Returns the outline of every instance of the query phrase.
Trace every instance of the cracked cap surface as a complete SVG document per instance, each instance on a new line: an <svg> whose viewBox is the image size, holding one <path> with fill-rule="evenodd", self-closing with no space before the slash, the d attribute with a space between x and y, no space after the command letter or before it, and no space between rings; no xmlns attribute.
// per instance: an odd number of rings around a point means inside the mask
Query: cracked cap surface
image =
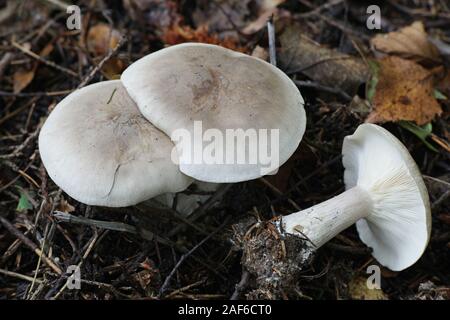
<svg viewBox="0 0 450 320"><path fill-rule="evenodd" d="M181 173L178 167L170 160L173 144L167 136L156 128L142 116L135 104L129 96L119 80L114 80L93 84L75 91L61 101L51 113L45 123L39 135L39 151L46 170L54 182L73 198L85 204L118 207L133 205L166 192L177 192L185 189L192 180Z"/></svg>

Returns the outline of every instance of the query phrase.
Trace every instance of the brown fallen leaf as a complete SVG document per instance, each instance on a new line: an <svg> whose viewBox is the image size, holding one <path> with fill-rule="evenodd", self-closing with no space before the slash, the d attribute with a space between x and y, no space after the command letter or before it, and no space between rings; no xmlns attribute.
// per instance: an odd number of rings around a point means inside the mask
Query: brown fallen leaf
<svg viewBox="0 0 450 320"><path fill-rule="evenodd" d="M279 51L278 58L280 65L288 74L301 72L318 83L327 86L340 89L352 96L356 93L359 87L362 83L366 82L370 74L369 69L362 59L356 58L322 46L318 44L303 34L301 26L297 24L287 26L279 37L281 47Z"/></svg>
<svg viewBox="0 0 450 320"><path fill-rule="evenodd" d="M170 28L163 34L162 39L165 43L169 45L173 45L186 42L196 42L213 44L218 45L237 51L243 52L247 52L247 49L238 45L237 40L233 37L226 37L221 39L215 34L210 34L206 25L201 26L196 29L193 29L189 26L174 25Z"/></svg>
<svg viewBox="0 0 450 320"><path fill-rule="evenodd" d="M381 51L381 52L400 56L406 58L410 58L418 62L422 62L427 64L432 63L440 63L441 61L439 51L434 44L429 41L423 23L419 21L415 21L412 25L402 28L397 31L386 34L379 34L372 38L371 43L375 50Z"/></svg>
<svg viewBox="0 0 450 320"><path fill-rule="evenodd" d="M36 69L34 66L31 70L21 69L17 70L13 75L13 91L15 94L19 93L29 85L33 79L35 74Z"/></svg>
<svg viewBox="0 0 450 320"><path fill-rule="evenodd" d="M117 30L109 28L111 27L104 23L99 23L90 28L87 35L87 44L88 50L96 56L103 56L108 53L109 50L115 48L119 41L120 41L121 35Z"/></svg>
<svg viewBox="0 0 450 320"><path fill-rule="evenodd" d="M59 206L58 204L57 210L62 212L67 213L73 212L75 211L75 207L71 205L68 201L63 198L60 201Z"/></svg>
<svg viewBox="0 0 450 320"><path fill-rule="evenodd" d="M360 276L356 276L358 277L353 278L349 284L349 293L352 299L357 300L388 300L388 298L381 289L370 289L367 285L367 278Z"/></svg>
<svg viewBox="0 0 450 320"><path fill-rule="evenodd" d="M151 30L155 30L156 32L160 32L174 24L179 23L183 20L183 17L179 14L178 1L168 0L123 0L123 5L132 20Z"/></svg>
<svg viewBox="0 0 450 320"><path fill-rule="evenodd" d="M252 50L251 56L258 58L265 61L268 61L269 57L269 55L268 51L264 48L258 45Z"/></svg>
<svg viewBox="0 0 450 320"><path fill-rule="evenodd" d="M432 74L427 70L418 64L412 61L393 56L390 56L379 60L380 67L376 89L372 102L374 108L367 118L366 122L378 123L403 120L413 121L419 125L426 124L442 113L441 107L434 96L434 82Z"/></svg>
<svg viewBox="0 0 450 320"><path fill-rule="evenodd" d="M109 51L117 46L121 38L120 32L103 23L99 23L89 29L87 36L87 45L88 49L94 56L94 61L99 62ZM126 66L124 62L119 57L114 57L106 61L101 70L102 73L108 80L117 79Z"/></svg>

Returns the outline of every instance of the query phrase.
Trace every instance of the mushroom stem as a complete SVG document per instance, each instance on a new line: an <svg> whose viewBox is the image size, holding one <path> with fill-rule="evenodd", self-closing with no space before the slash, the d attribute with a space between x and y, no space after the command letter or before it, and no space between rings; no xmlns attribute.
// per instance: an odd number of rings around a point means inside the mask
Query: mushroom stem
<svg viewBox="0 0 450 320"><path fill-rule="evenodd" d="M282 217L282 224L286 232L301 237L306 237L316 248L320 247L342 231L350 226L360 219L368 216L373 206L373 202L368 192L360 187L354 187L341 194L326 201L304 210Z"/></svg>

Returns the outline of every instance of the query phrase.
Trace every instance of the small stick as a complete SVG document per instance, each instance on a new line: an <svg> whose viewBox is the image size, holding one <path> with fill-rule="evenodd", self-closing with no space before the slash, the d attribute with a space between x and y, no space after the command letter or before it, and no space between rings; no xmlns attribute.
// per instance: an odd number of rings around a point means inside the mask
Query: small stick
<svg viewBox="0 0 450 320"><path fill-rule="evenodd" d="M97 227L103 229L107 229L117 231L130 233L134 234L138 234L136 227L124 223L118 222L114 222L97 220L89 219L84 217L72 215L71 214L59 211L55 211L53 215L57 220L64 222L70 223L87 225Z"/></svg>
<svg viewBox="0 0 450 320"><path fill-rule="evenodd" d="M238 300L240 296L240 294L244 291L247 286L249 278L250 278L250 274L248 271L244 270L242 273L241 279L239 283L236 285L235 290L230 299L231 300Z"/></svg>
<svg viewBox="0 0 450 320"><path fill-rule="evenodd" d="M433 210L437 209L442 204L450 197L450 189L446 191L441 195L441 196L432 203L431 208Z"/></svg>
<svg viewBox="0 0 450 320"><path fill-rule="evenodd" d="M66 3L59 0L44 0L42 1L47 2L52 5L59 8L60 9L66 11L67 9L70 5Z"/></svg>
<svg viewBox="0 0 450 320"><path fill-rule="evenodd" d="M39 257L35 270L33 280L30 287L29 287L28 291L25 295L26 298L29 298L32 292L37 279L38 272L41 264L42 258L42 253ZM45 252L44 251L47 240L48 230L48 222L45 229L45 233L44 238L42 242L42 248L41 253Z"/></svg>
<svg viewBox="0 0 450 320"><path fill-rule="evenodd" d="M137 227L120 222L104 221L100 220L96 220L78 216L73 215L59 211L55 210L53 216L58 220L64 222L70 223L81 224L96 227L102 229L117 231L121 232L125 232L138 235L147 240L155 240L165 245L171 245L167 240L147 230L139 230Z"/></svg>
<svg viewBox="0 0 450 320"><path fill-rule="evenodd" d="M275 66L277 65L276 54L276 50L275 31L273 21L273 14L268 21L267 23L267 27L269 43L269 51L270 63Z"/></svg>
<svg viewBox="0 0 450 320"><path fill-rule="evenodd" d="M265 178L261 177L259 180L262 182L267 186L274 192L278 195L281 196L283 196L283 192L276 187L267 180ZM290 198L287 198L288 202L297 210L301 210L300 206L294 201Z"/></svg>
<svg viewBox="0 0 450 320"><path fill-rule="evenodd" d="M219 199L231 188L232 184L221 184L221 185L213 195L203 204L192 212L189 216L188 218L191 223L195 222L197 220L206 213L207 210ZM174 236L182 227L182 225L178 225L168 232L167 236L170 237Z"/></svg>
<svg viewBox="0 0 450 320"><path fill-rule="evenodd" d="M33 282L33 281L40 284L41 283L43 283L43 280L39 279L35 279L32 277L18 273L10 271L4 269L0 269L0 273L5 275L8 276L31 282Z"/></svg>
<svg viewBox="0 0 450 320"><path fill-rule="evenodd" d="M24 53L31 57L48 66L58 70L65 73L69 75L77 78L79 77L77 73L67 68L60 66L53 62L45 59L40 56L39 55L24 47L18 43L14 41L12 41L12 45Z"/></svg>
<svg viewBox="0 0 450 320"><path fill-rule="evenodd" d="M36 244L31 241L30 239L25 236L13 225L6 219L1 216L0 217L0 221L5 227L8 231L19 239L35 253L38 257L42 257L42 260L53 270L58 274L60 275L64 272L59 268L55 262L54 262L48 257L38 248Z"/></svg>
<svg viewBox="0 0 450 320"><path fill-rule="evenodd" d="M19 146L15 147L14 151L7 155L0 155L0 159L9 159L18 157L21 154L22 150L26 148L31 141L35 139L38 135L41 128L41 125L38 125L35 131L30 134Z"/></svg>

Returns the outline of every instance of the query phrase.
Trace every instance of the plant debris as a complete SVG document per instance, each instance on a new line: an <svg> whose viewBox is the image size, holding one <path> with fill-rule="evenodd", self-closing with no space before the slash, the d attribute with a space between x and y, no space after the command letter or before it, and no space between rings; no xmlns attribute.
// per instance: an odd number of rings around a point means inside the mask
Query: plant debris
<svg viewBox="0 0 450 320"><path fill-rule="evenodd" d="M69 299L92 300L131 299L253 299L257 298L308 299L366 299L371 297L393 299L450 299L450 146L450 134L449 9L444 0L425 2L408 0L381 2L381 29L367 29L367 3L357 1L235 0L167 0L77 1L81 14L81 29L68 29L65 1L7 1L0 2L0 221L0 299ZM188 41L212 43L268 60L270 52L275 52L279 68L289 76L300 89L306 103L307 129L298 150L276 175L253 181L221 186L216 192L203 193L191 187L181 196L201 195L204 199L190 216L183 216L173 207L144 204L126 208L108 208L87 206L69 197L52 182L40 160L37 140L42 124L59 101L76 89L92 83L117 78L128 65L144 56L167 46ZM433 216L433 227L430 242L422 258L407 270L394 273L381 269L381 292L366 292L363 280L368 266L376 263L358 237L354 227L347 229L309 257L304 241L283 236L276 228L276 217L306 208L330 198L344 190L341 150L344 137L354 132L371 111L368 121L384 122L383 126L398 137L410 151L423 174L429 193ZM66 285L68 266L80 267L81 290L69 290ZM270 49L266 21L272 15L276 33Z"/></svg>
<svg viewBox="0 0 450 320"><path fill-rule="evenodd" d="M411 25L400 29L400 30L386 34L379 34L374 37L371 42L375 49L385 53L396 55L406 58L410 58L422 63L441 63L441 58L439 52L435 45L428 40L428 36L425 30L423 23L420 21L416 21Z"/></svg>

